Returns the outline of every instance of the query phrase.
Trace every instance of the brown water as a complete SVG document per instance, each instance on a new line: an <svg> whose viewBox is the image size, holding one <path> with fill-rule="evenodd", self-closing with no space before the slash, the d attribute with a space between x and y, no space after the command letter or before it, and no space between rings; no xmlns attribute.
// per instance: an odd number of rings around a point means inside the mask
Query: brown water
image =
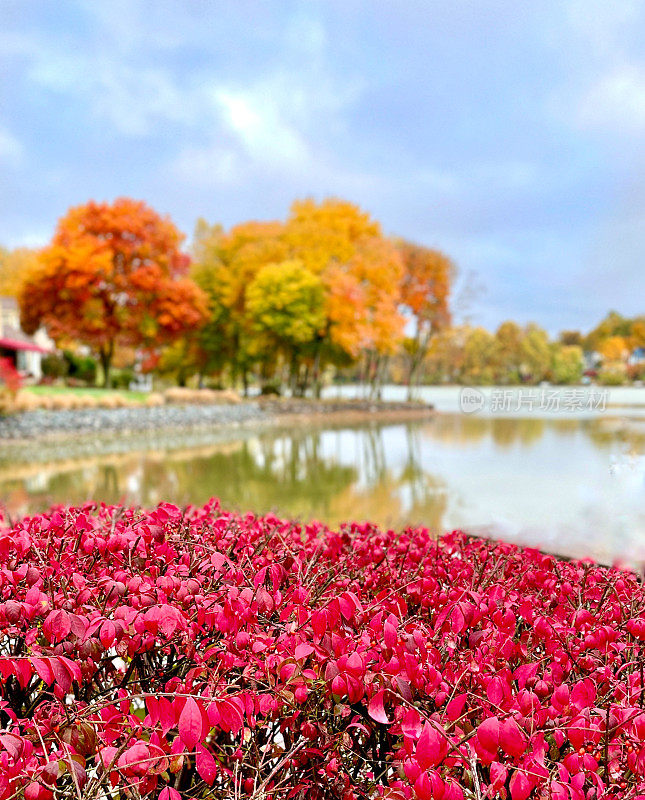
<svg viewBox="0 0 645 800"><path fill-rule="evenodd" d="M386 526L423 525L437 532L457 528L489 534L569 555L638 562L645 560L645 418L625 408L589 417L495 417L445 412L432 419L392 424L320 424L305 420L287 427L271 426L198 434L196 447L194 435L148 443L136 452L81 454L62 444L21 459L19 452L0 449L0 496L12 516L37 512L54 503L79 503L91 499L112 503L122 501L149 506L161 501L197 505L216 495L226 507L262 512L273 511L305 520L316 518L334 525L348 519L370 519Z"/></svg>

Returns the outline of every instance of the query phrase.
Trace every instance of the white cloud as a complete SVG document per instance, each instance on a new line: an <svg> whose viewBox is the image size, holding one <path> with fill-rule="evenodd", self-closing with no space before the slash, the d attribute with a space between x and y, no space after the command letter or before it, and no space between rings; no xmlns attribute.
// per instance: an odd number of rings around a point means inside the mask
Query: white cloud
<svg viewBox="0 0 645 800"><path fill-rule="evenodd" d="M12 167L19 166L23 159L24 153L24 148L21 142L5 128L0 128L0 161Z"/></svg>
<svg viewBox="0 0 645 800"><path fill-rule="evenodd" d="M309 148L304 138L294 125L284 115L279 99L261 90L234 91L225 89L215 91L215 101L221 112L225 124L238 140L249 157L265 162L274 167L282 165L302 165L310 158Z"/></svg>
<svg viewBox="0 0 645 800"><path fill-rule="evenodd" d="M627 64L613 70L602 78L586 92L579 103L578 112L578 121L585 127L609 128L624 134L636 134L645 132L645 69L635 64Z"/></svg>

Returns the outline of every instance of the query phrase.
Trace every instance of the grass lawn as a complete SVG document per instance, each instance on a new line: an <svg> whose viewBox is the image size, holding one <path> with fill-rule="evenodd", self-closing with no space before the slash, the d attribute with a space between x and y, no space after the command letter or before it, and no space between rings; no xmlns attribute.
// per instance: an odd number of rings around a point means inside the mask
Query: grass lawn
<svg viewBox="0 0 645 800"><path fill-rule="evenodd" d="M84 388L57 386L26 386L23 390L39 396L58 395L80 395L91 396L101 398L111 394L117 394L128 399L133 401L144 402L149 395L145 392L139 391L133 391L126 389L106 389L91 387Z"/></svg>

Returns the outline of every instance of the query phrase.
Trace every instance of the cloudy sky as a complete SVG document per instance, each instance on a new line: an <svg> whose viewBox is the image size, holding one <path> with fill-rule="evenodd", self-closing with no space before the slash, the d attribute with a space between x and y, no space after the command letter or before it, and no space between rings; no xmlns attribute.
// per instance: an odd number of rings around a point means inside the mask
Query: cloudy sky
<svg viewBox="0 0 645 800"><path fill-rule="evenodd" d="M71 204L126 195L146 200L190 234L198 215L229 226L241 220L283 218L293 197L334 195L350 199L371 211L387 231L445 250L457 260L464 284L476 287L463 307L476 322L492 327L507 317L540 322L553 332L570 327L588 328L612 306L626 314L644 312L645 168L645 3L638 0L364 0L291 1L201 0L0 0L0 242L8 246L45 244L59 218Z"/></svg>

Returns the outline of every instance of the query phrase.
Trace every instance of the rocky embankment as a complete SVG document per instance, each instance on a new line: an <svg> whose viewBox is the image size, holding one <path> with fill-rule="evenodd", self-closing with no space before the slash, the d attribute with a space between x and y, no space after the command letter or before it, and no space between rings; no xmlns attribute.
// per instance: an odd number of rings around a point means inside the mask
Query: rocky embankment
<svg viewBox="0 0 645 800"><path fill-rule="evenodd" d="M194 430L233 426L249 423L285 419L289 417L339 417L357 418L406 417L410 415L425 415L431 413L431 407L418 403L394 402L374 402L362 400L337 400L276 399L272 400L252 400L228 404L168 404L154 407L98 408L58 410L34 410L0 417L0 440L17 440L113 433L119 434L181 430Z"/></svg>

